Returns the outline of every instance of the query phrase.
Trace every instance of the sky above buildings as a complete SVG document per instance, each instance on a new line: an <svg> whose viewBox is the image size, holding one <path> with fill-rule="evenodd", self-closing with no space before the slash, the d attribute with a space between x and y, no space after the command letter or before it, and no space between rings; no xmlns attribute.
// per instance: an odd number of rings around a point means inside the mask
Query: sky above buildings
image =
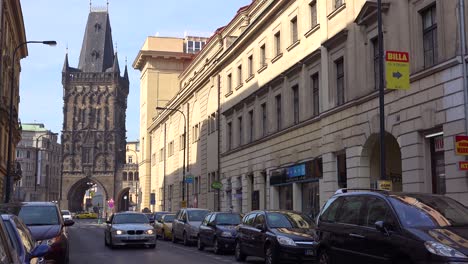
<svg viewBox="0 0 468 264"><path fill-rule="evenodd" d="M29 44L28 49L29 55L21 61L20 98L20 118L23 123L44 123L46 127L54 132L62 131L63 113L63 87L61 83L61 73L67 48L70 67L77 67L86 24L90 8L88 0L21 0L27 40L54 40L58 43L56 47L51 47L39 44ZM216 29L225 25L232 19L240 7L250 4L252 0L109 0L109 11L114 47L117 51L122 73L127 59L130 82L130 93L128 99L126 128L128 141L139 140L139 81L140 71L132 69L132 64L147 36L157 35L183 37L185 32L192 35L210 36ZM92 0L93 7L106 7L106 0Z"/></svg>

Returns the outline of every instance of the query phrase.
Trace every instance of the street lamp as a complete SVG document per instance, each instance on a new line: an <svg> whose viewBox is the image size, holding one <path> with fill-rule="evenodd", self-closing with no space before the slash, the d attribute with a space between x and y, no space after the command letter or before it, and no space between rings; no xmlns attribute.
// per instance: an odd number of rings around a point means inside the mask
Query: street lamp
<svg viewBox="0 0 468 264"><path fill-rule="evenodd" d="M10 85L10 94L9 117L9 128L8 132L7 155L7 165L6 182L5 199L5 203L8 203L10 199L11 183L11 161L12 157L11 152L12 144L13 112L13 97L14 93L15 61L16 52L18 51L20 47L29 43L38 43L53 46L57 45L56 41L27 41L19 44L15 49L12 56L12 65Z"/></svg>
<svg viewBox="0 0 468 264"><path fill-rule="evenodd" d="M127 198L126 194L124 197L123 196L125 203L124 201L125 207L125 209L124 207L125 211L128 211Z"/></svg>
<svg viewBox="0 0 468 264"><path fill-rule="evenodd" d="M187 126L187 120L185 115L181 110L173 108L161 107L156 107L156 110L165 110L176 111L182 114L182 115L184 119L184 143L183 170L183 175L182 194L182 201L185 201L185 182L186 164L186 149L188 144L186 144L187 142L186 128ZM188 194L187 196L187 201L188 199Z"/></svg>
<svg viewBox="0 0 468 264"><path fill-rule="evenodd" d="M139 177L138 179L138 180L135 180L135 175L134 175L135 187L136 209L137 212L138 210L138 186ZM132 151L135 155L136 156L137 172L139 171L139 167L138 156L137 152L135 150L131 149L127 146L126 151ZM138 172L138 178L139 176L139 174Z"/></svg>

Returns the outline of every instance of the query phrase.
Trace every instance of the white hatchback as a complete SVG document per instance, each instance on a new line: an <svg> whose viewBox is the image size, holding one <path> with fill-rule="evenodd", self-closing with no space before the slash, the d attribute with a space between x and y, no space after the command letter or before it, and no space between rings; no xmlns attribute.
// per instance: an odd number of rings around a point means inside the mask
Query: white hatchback
<svg viewBox="0 0 468 264"><path fill-rule="evenodd" d="M61 210L61 215L62 213L63 220L72 220L72 216L69 210Z"/></svg>

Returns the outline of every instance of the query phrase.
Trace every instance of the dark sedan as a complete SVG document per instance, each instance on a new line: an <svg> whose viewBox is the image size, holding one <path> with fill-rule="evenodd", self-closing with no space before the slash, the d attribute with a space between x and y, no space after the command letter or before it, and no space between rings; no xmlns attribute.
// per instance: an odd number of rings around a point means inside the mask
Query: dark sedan
<svg viewBox="0 0 468 264"><path fill-rule="evenodd" d="M26 202L22 203L12 203L0 205L0 211L11 214L17 215L29 228L34 239L40 243L50 246L49 251L45 256L46 261L52 260L56 263L62 263L67 264L69 261L69 248L68 233L65 226L69 226L74 224L73 220L63 220L59 208L55 203L49 202Z"/></svg>
<svg viewBox="0 0 468 264"><path fill-rule="evenodd" d="M233 251L235 244L236 230L236 226L240 224L241 220L240 214L236 213L231 213L215 212L207 215L200 226L197 246L199 250L203 250L205 246L212 246L215 253L219 254L223 251Z"/></svg>
<svg viewBox="0 0 468 264"><path fill-rule="evenodd" d="M245 216L238 227L235 251L235 257L237 261L244 261L247 256L251 256L264 257L267 264L272 264L281 262L308 263L316 259L317 249L318 244L313 222L308 216L297 212L287 211L253 211Z"/></svg>

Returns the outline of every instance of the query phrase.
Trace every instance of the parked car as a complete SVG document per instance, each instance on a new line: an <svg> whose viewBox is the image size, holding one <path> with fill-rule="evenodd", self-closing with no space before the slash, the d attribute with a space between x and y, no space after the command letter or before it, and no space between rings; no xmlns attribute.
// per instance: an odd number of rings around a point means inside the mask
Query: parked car
<svg viewBox="0 0 468 264"><path fill-rule="evenodd" d="M74 218L77 219L97 219L97 213L91 212L78 212L80 213L76 213Z"/></svg>
<svg viewBox="0 0 468 264"><path fill-rule="evenodd" d="M18 217L14 215L8 214L2 214L1 216L7 232L9 238L18 256L21 263L26 264L35 263L39 264L45 263L43 256L49 251L49 246L45 244L40 245L36 245L36 241L32 237L30 231Z"/></svg>
<svg viewBox="0 0 468 264"><path fill-rule="evenodd" d="M49 202L24 202L20 203L16 203L0 204L0 211L10 214L16 215L27 225L31 232L33 238L40 244L46 244L50 246L48 253L44 257L46 261L53 261L66 264L69 262L69 248L68 233L66 227L74 224L74 220L63 220L60 214L60 211L56 203Z"/></svg>
<svg viewBox="0 0 468 264"><path fill-rule="evenodd" d="M235 244L236 233L236 228L241 222L241 218L240 214L236 213L220 212L215 212L207 215L201 224L199 230L199 234L198 238L197 247L199 250L203 250L205 246L209 246L213 247L214 253L219 254L224 251L230 251L234 250Z"/></svg>
<svg viewBox="0 0 468 264"><path fill-rule="evenodd" d="M157 212L153 213L153 219L155 222L156 225L160 219L161 221L162 216L167 214L171 214L170 212L160 211L161 212Z"/></svg>
<svg viewBox="0 0 468 264"><path fill-rule="evenodd" d="M154 228L151 224L152 224L144 213L132 212L120 212L112 215L108 221L106 221L107 225L105 229L105 245L114 248L115 246L136 245L144 245L152 248L156 248L156 234Z"/></svg>
<svg viewBox="0 0 468 264"><path fill-rule="evenodd" d="M284 261L291 261L301 263L309 263L316 260L318 244L313 221L306 215L298 212L277 210L279 211L254 211L245 215L241 223L238 227L235 250L235 257L237 261L244 261L247 256L251 256L264 257L267 264L278 263Z"/></svg>
<svg viewBox="0 0 468 264"><path fill-rule="evenodd" d="M397 193L382 191L356 191L343 189L330 198L324 206L317 220L317 230L320 240L319 258L321 263L395 263L468 263L468 208L448 197L440 195L416 193Z"/></svg>
<svg viewBox="0 0 468 264"><path fill-rule="evenodd" d="M15 249L10 238L9 237L8 232L5 225L3 221L0 221L0 264L23 264L20 260L19 255ZM33 259L32 264L37 264L36 259Z"/></svg>
<svg viewBox="0 0 468 264"><path fill-rule="evenodd" d="M64 220L72 220L72 216L69 210L61 210L61 214Z"/></svg>
<svg viewBox="0 0 468 264"><path fill-rule="evenodd" d="M161 237L163 240L172 239L172 224L174 220L175 216L175 214L164 214L166 215L162 215L158 221L155 221L155 228L157 236Z"/></svg>
<svg viewBox="0 0 468 264"><path fill-rule="evenodd" d="M184 245L188 245L192 243L197 241L198 235L199 227L202 221L205 217L210 211L206 209L194 208L184 208L179 210L176 216L172 225L172 242L175 243L179 240L182 240Z"/></svg>

